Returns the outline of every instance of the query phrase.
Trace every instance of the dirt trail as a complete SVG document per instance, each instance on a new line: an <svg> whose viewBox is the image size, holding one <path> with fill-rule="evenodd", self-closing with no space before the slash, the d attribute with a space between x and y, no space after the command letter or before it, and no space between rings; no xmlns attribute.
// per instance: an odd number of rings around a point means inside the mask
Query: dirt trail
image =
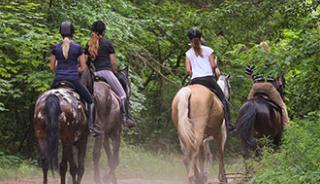
<svg viewBox="0 0 320 184"><path fill-rule="evenodd" d="M122 179L118 181L118 184L184 184L187 182L182 181L178 181L160 180L154 180L136 179ZM23 179L19 179L7 181L0 181L0 184L42 184L42 179L40 178L21 178ZM55 179L51 178L50 178L48 184L59 184L59 181L56 177ZM95 184L93 183L95 182L86 180L82 182L84 183L82 184ZM216 180L210 180L210 183L214 184L218 184L219 182ZM227 183L235 183L229 180L230 181Z"/></svg>

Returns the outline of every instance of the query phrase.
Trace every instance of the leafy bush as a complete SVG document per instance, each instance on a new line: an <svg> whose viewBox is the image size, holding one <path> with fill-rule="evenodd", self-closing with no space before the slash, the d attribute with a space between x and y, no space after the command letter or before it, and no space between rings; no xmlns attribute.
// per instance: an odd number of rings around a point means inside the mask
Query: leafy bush
<svg viewBox="0 0 320 184"><path fill-rule="evenodd" d="M303 121L293 122L290 126L286 131L282 146L280 152L276 153L265 152L264 157L254 179L250 183L279 183L283 184L288 183L288 184L313 183L320 183L320 141L320 124L318 119L317 121L303 120Z"/></svg>
<svg viewBox="0 0 320 184"><path fill-rule="evenodd" d="M5 153L0 151L0 180L8 179L12 178L28 176L33 176L40 175L40 171L39 169L35 167L35 163L32 161L28 160L24 160L21 158L17 156L5 154Z"/></svg>

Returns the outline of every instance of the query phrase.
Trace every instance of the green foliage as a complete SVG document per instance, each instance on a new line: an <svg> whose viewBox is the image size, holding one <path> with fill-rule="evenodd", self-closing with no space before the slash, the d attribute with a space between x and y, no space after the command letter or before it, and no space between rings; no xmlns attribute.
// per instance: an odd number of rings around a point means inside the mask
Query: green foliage
<svg viewBox="0 0 320 184"><path fill-rule="evenodd" d="M39 175L39 171L34 165L36 164L33 162L24 160L19 157L12 155L8 155L0 151L0 181L5 179L16 178L18 175L19 177L32 176Z"/></svg>
<svg viewBox="0 0 320 184"><path fill-rule="evenodd" d="M147 1L125 0L57 0L43 1L17 0L17 1L0 1L0 120L0 146L5 148L10 152L19 152L34 158L35 143L32 123L34 104L39 93L48 89L53 76L48 67L50 47L61 40L57 30L62 20L71 20L77 29L74 41L84 46L89 39L91 23L99 19L107 23L106 38L111 40L116 47L117 58L120 66L129 65L132 82L133 94L131 98L133 114L139 125L135 130L125 131L124 140L132 144L138 144L153 150L174 150L179 148L177 137L170 118L171 100L180 87L188 81L184 66L185 51L189 48L186 33L189 28L195 26L201 29L207 45L213 48L218 59L220 70L231 75L232 96L231 100L233 120L234 122L239 108L246 99L251 83L244 75L244 69L247 64L255 64L259 73L274 76L284 74L286 78L286 100L291 118L298 118L318 114L320 102L319 48L319 0L291 0L283 1L273 0L267 1L247 0L243 1L235 0L226 1L216 0L207 1L201 0L194 1L186 0L153 0ZM239 152L237 138L232 138L226 148L233 156ZM260 46L261 41L267 43L269 52ZM301 132L293 131L292 136Z"/></svg>
<svg viewBox="0 0 320 184"><path fill-rule="evenodd" d="M319 154L320 148L319 137L320 126L319 121L298 121L292 123L290 127L286 130L285 137L279 153L265 153L260 168L257 172L255 177L250 183L286 183L290 184L309 183L319 183L320 179L319 175L320 171L320 167L319 163L320 158Z"/></svg>

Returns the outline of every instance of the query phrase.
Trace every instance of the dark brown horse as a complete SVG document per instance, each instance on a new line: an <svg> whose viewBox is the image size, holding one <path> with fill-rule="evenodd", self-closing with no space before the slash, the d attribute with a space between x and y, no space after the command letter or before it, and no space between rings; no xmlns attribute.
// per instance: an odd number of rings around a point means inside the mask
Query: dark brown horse
<svg viewBox="0 0 320 184"><path fill-rule="evenodd" d="M58 168L58 152L59 138L62 145L62 158L60 164L60 169L61 183L65 184L66 172L69 164L69 166L73 184L80 184L84 173L84 160L86 152L86 148L88 135L88 129L85 111L85 107L78 95L68 84L64 86L56 89L49 90L41 95L37 100L34 113L34 126L36 135L39 145L41 157L41 162L43 173L43 183L48 183L47 174L50 166L52 170ZM82 75L81 80L82 84L90 84L90 75L89 70L85 70ZM77 152L76 156L72 153Z"/></svg>
<svg viewBox="0 0 320 184"><path fill-rule="evenodd" d="M242 153L244 158L247 159L249 158L249 147L256 151L256 156L260 155L259 154L259 150L257 147L257 143L256 138L266 137L270 137L277 148L280 144L284 126L282 118L281 108L276 104L269 99L268 95L261 93L256 93L253 98L246 101L240 108L238 117L237 122L237 131L240 136L242 148ZM274 85L280 93L281 97L283 97L283 92L281 87L274 82Z"/></svg>
<svg viewBox="0 0 320 184"><path fill-rule="evenodd" d="M116 94L112 91L110 86L106 82L102 81L94 81L94 94L96 101L97 112L96 115L96 122L97 130L100 130L100 134L96 136L95 141L93 155L94 166L95 176L95 181L97 184L101 183L100 171L99 166L99 162L101 154L101 150L102 146L103 146L107 156L109 168L110 169L104 180L105 182L116 184L117 182L115 171L119 163L119 154L120 142L122 127L122 113L121 115L119 100ZM130 94L130 82L128 78L128 68L127 68L118 72L121 83L124 87L127 94Z"/></svg>

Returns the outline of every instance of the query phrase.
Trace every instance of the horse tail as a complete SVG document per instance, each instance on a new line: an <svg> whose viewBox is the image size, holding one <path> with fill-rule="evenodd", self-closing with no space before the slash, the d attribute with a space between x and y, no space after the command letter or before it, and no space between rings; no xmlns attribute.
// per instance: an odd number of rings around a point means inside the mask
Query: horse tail
<svg viewBox="0 0 320 184"><path fill-rule="evenodd" d="M51 167L52 172L56 169L58 168L58 153L59 135L58 137L59 130L58 119L59 115L61 112L61 110L58 97L54 95L49 95L46 99L45 107L45 111L47 116L46 139L47 143L47 159L49 163L50 169Z"/></svg>
<svg viewBox="0 0 320 184"><path fill-rule="evenodd" d="M189 114L189 101L191 94L191 89L188 87L184 87L180 89L177 95L179 97L178 104L178 133L180 137L182 142L184 143L187 148L192 149L195 147L194 144L194 133L192 127L192 123L188 116Z"/></svg>
<svg viewBox="0 0 320 184"><path fill-rule="evenodd" d="M239 113L239 116L237 120L237 130L239 134L241 139L245 141L247 144L253 148L257 147L256 146L256 141L254 137L253 136L253 132L254 124L256 117L256 111L255 102L251 100L250 100L241 106Z"/></svg>

